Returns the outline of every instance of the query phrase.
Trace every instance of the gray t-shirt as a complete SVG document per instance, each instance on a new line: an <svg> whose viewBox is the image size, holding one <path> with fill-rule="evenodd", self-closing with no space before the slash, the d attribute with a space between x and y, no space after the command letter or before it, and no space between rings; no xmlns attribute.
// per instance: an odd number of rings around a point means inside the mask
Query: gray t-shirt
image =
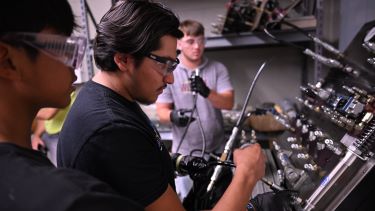
<svg viewBox="0 0 375 211"><path fill-rule="evenodd" d="M203 128L204 134L206 141L206 152L214 152L220 150L224 144L225 140L224 137L223 118L220 109L216 109L209 100L199 95L198 94L196 111L193 116L193 117L197 119L197 112L198 112ZM192 109L194 104L194 100L193 94L190 89L189 77L193 74L193 70L188 70L183 64L179 64L174 72L174 83L169 85L157 99L157 103L174 103L174 109ZM211 61L204 57L202 64L199 67L199 74L203 79L209 88L219 93L225 91L233 90L227 69L223 64L215 61ZM191 124L183 142L178 152L182 154L189 154L192 150L201 150L203 146L203 138L199 128L198 120L194 120ZM172 152L175 152L183 134L185 127L178 127L173 124L172 129L173 139ZM200 151L196 153L202 153Z"/></svg>

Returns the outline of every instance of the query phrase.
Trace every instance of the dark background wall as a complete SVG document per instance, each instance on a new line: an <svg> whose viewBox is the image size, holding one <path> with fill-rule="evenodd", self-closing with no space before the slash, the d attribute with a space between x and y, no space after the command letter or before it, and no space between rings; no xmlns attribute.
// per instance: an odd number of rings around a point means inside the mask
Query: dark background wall
<svg viewBox="0 0 375 211"><path fill-rule="evenodd" d="M263 46L236 48L231 48L224 50L211 50L205 53L209 58L217 60L223 63L228 67L235 90L235 101L238 109L243 103L248 89L256 71L263 61L268 60L269 62L264 72L260 77L256 86L253 97L250 102L251 106L256 106L262 103L271 101L277 102L285 98L293 99L299 95L299 87L303 81L314 81L314 63L311 59L307 59L301 52L294 48L281 46L268 46ZM331 43L343 51L349 44L357 32L365 22L375 19L375 0L320 0L323 6L322 33L323 39ZM175 11L181 20L188 19L195 19L203 23L206 29L206 35L210 37L221 36L216 34L211 33L212 28L211 23L216 22L218 14L226 15L226 10L225 5L229 0L160 0L160 2ZM87 0L88 3L95 17L96 21L99 21L103 14L108 10L111 5L111 0ZM69 0L79 20L81 14L81 10L80 0ZM91 37L95 37L95 29L90 21L90 33Z"/></svg>

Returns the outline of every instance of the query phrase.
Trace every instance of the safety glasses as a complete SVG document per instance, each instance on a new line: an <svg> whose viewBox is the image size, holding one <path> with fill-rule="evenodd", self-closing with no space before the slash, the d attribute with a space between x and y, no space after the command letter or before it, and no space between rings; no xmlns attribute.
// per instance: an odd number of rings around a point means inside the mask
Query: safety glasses
<svg viewBox="0 0 375 211"><path fill-rule="evenodd" d="M179 63L179 61L177 57L176 60L173 60L169 58L163 57L158 56L151 53L147 54L146 56L149 58L155 61L160 67L159 72L164 76L173 72Z"/></svg>
<svg viewBox="0 0 375 211"><path fill-rule="evenodd" d="M206 39L203 37L199 37L193 38L192 37L185 39L181 39L181 43L182 42L187 44L185 45L192 46L196 44L199 44L197 45L202 46L206 44Z"/></svg>
<svg viewBox="0 0 375 211"><path fill-rule="evenodd" d="M8 34L11 39L20 41L44 53L52 58L57 60L70 67L76 69L80 67L84 56L87 42L86 38L82 37L76 37L72 36L68 37L60 35L51 34L35 33L21 32Z"/></svg>

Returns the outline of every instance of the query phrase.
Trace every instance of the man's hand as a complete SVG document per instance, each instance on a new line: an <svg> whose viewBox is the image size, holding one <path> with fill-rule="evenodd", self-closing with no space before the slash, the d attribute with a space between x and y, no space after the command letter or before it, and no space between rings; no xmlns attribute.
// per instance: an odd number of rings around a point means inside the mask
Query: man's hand
<svg viewBox="0 0 375 211"><path fill-rule="evenodd" d="M180 109L176 110L172 110L172 112L170 114L170 118L171 122L177 126L182 127L186 127L189 122L189 116L185 115L187 112L191 112L191 111L184 109ZM196 119L192 117L191 122L195 120Z"/></svg>
<svg viewBox="0 0 375 211"><path fill-rule="evenodd" d="M45 155L47 155L47 152L48 150L44 142L39 136L33 135L33 137L31 141L32 147L33 149L41 152Z"/></svg>
<svg viewBox="0 0 375 211"><path fill-rule="evenodd" d="M39 146L45 147L44 141L38 136L34 135L31 141L32 147L32 149L37 150L41 147Z"/></svg>
<svg viewBox="0 0 375 211"><path fill-rule="evenodd" d="M201 77L196 75L194 75L189 79L190 81L191 91L198 93L204 97L207 98L210 93L210 90L205 83Z"/></svg>
<svg viewBox="0 0 375 211"><path fill-rule="evenodd" d="M260 179L264 176L265 172L265 156L259 144L252 144L244 148L238 149L236 149L233 153L234 156L233 159L236 166L236 175L238 171L239 172L247 177L251 178L256 181Z"/></svg>

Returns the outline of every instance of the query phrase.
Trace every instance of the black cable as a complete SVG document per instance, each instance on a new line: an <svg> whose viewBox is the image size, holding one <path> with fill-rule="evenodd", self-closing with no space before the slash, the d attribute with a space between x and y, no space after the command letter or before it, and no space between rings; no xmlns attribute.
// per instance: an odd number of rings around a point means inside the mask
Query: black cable
<svg viewBox="0 0 375 211"><path fill-rule="evenodd" d="M213 162L208 162L208 166L211 167L209 166L214 166L219 165L228 167L235 168L236 166L233 162L225 161L211 161Z"/></svg>
<svg viewBox="0 0 375 211"><path fill-rule="evenodd" d="M241 126L245 116L245 111L252 94L256 83L267 62L264 62L259 69L256 74L252 82L250 87L249 92L245 100L245 103L241 111L240 117L236 123L235 127L240 128L240 126Z"/></svg>
<svg viewBox="0 0 375 211"><path fill-rule="evenodd" d="M300 49L302 51L303 51L306 49L300 46L287 41L276 38L275 36L268 31L268 28L272 28L272 26L270 27L271 24L275 24L275 22L271 22L273 23L267 23L264 29L264 31L269 37L278 42L292 47Z"/></svg>
<svg viewBox="0 0 375 211"><path fill-rule="evenodd" d="M95 28L96 30L97 28L97 23L93 14L86 0L84 1L85 7L85 8L87 11L90 17Z"/></svg>
<svg viewBox="0 0 375 211"><path fill-rule="evenodd" d="M209 162L207 166L210 167L215 165L219 165L228 167L232 168L236 168L236 166L233 162L227 161L212 161L214 162ZM261 181L265 184L269 186L274 192L276 192L281 191L286 189L282 187L277 185L274 183L264 178L261 178Z"/></svg>
<svg viewBox="0 0 375 211"><path fill-rule="evenodd" d="M197 107L195 106L196 107L196 111L198 124L202 138L202 145L201 156L203 159L206 149L206 139L203 128L200 117L199 112Z"/></svg>
<svg viewBox="0 0 375 211"><path fill-rule="evenodd" d="M195 94L193 100L194 104L191 112L189 118L187 125L185 128L184 132L182 136L176 149L176 152L177 154L182 144L187 133L188 129L189 128L192 121L193 114L196 109L196 105L197 99L198 94Z"/></svg>
<svg viewBox="0 0 375 211"><path fill-rule="evenodd" d="M263 70L267 62L264 62L260 67L257 72L252 82L246 97L245 102L241 111L240 117L239 117L237 122L232 131L232 133L225 145L224 152L221 154L220 159L222 161L227 161L229 158L232 152L233 144L238 134L239 130L240 129L245 118L245 111L249 101L254 89L256 83L259 76ZM207 192L213 192L212 190L221 172L221 166L216 166L212 175L210 179L210 182L207 187Z"/></svg>
<svg viewBox="0 0 375 211"><path fill-rule="evenodd" d="M333 46L323 41L309 33L305 32L304 30L297 26L291 23L284 20L285 19L283 19L278 20L280 21L267 23L264 29L264 32L271 38L280 43L294 47L299 49L305 53L307 52L305 51L309 51L313 52L310 49L302 47L291 42L279 39L271 33L268 29L277 24L283 24L287 25L291 27L308 38L312 41L320 46L321 46L329 52L336 56L338 60L340 60L346 64L344 66L348 65L364 72L371 76L374 76L374 73L363 66L354 61L347 57L341 52ZM270 23L271 24L273 25L270 27Z"/></svg>
<svg viewBox="0 0 375 211"><path fill-rule="evenodd" d="M205 155L210 155L210 153L204 151L202 152L202 149L194 149L190 151L189 155L192 156L194 156L192 155L196 152L199 152L204 154Z"/></svg>
<svg viewBox="0 0 375 211"><path fill-rule="evenodd" d="M198 92L193 97L193 108L191 109L191 113L189 117L188 123L181 138L177 148L176 151L177 154L184 140L188 130L192 121L193 115L196 110L198 125L202 138L202 144L201 157L203 158L205 153L206 147L206 140L205 135L203 129L203 125L202 127L201 121L197 107ZM192 155L192 152L190 152L190 155ZM197 71L199 70L194 70ZM193 151L195 151L194 149Z"/></svg>
<svg viewBox="0 0 375 211"><path fill-rule="evenodd" d="M112 6L114 6L118 0L112 0L111 3L112 1Z"/></svg>

